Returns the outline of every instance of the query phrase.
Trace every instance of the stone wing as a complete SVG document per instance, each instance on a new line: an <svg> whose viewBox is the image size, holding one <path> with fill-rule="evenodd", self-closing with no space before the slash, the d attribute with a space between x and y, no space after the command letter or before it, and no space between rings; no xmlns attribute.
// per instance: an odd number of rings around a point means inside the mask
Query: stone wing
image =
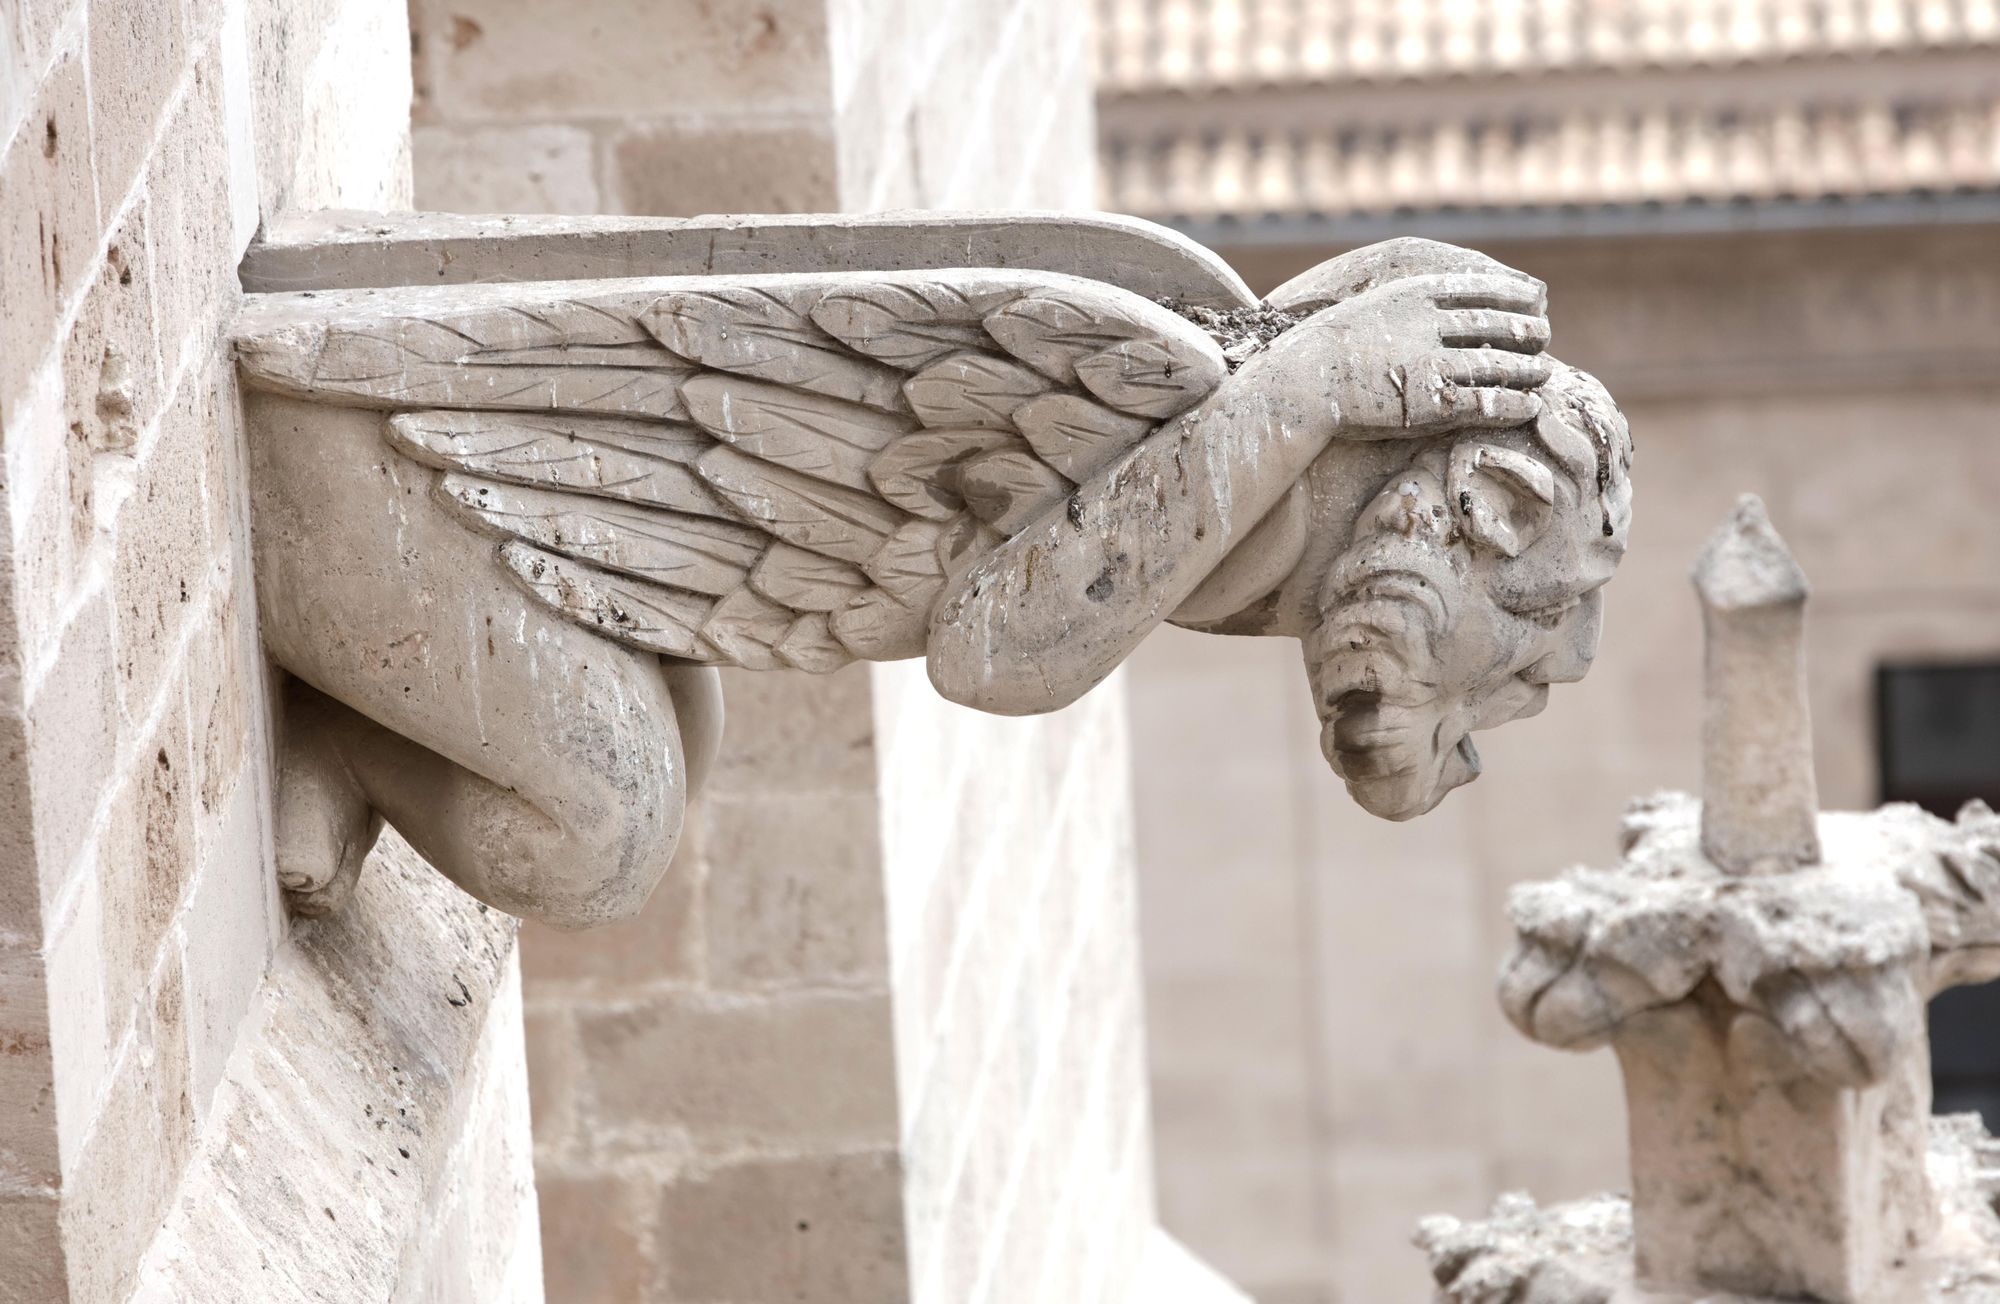
<svg viewBox="0 0 2000 1304"><path fill-rule="evenodd" d="M1212 392L1227 370L1210 335L1168 309L1104 284L1052 273L953 270L561 283L262 296L238 331L247 382L327 402L387 409L386 439L400 453L440 471L435 496L468 526L496 537L498 560L530 595L573 620L628 645L698 662L827 671L849 662L923 655L930 609L949 577L1059 501L1094 470Z"/></svg>

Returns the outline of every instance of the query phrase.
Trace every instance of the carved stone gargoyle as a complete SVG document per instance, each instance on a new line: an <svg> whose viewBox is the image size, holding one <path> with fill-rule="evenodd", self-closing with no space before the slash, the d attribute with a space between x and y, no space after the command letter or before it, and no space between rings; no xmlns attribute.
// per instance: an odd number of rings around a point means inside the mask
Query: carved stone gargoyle
<svg viewBox="0 0 2000 1304"><path fill-rule="evenodd" d="M630 915L660 879L720 734L719 666L829 671L853 661L923 656L942 695L983 711L1022 715L1064 707L1107 676L1158 623L1301 639L1327 756L1362 806L1389 819L1419 815L1478 772L1469 734L1539 710L1549 684L1582 676L1599 637L1599 592L1625 547L1630 510L1628 430L1597 382L1548 358L1543 285L1476 253L1425 241L1395 240L1326 262L1259 303L1215 257L1161 228L1123 219L1035 215L561 221L320 214L276 231L244 263L249 302L235 331L250 428L257 579L265 647L294 681L286 699L278 835L279 873L302 909L328 909L343 897L383 817L460 886L502 909L575 927Z"/></svg>

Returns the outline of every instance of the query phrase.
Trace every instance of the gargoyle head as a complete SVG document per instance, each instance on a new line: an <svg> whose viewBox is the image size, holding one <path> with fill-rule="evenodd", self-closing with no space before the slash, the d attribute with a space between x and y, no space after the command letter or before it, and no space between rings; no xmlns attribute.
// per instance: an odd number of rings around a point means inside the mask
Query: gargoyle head
<svg viewBox="0 0 2000 1304"><path fill-rule="evenodd" d="M1307 670L1322 725L1322 749L1357 801L1374 814L1399 821L1423 814L1480 770L1470 734L1539 712L1551 684L1581 679L1594 657L1601 626L1601 592L1626 548L1631 509L1629 429L1604 388L1588 374L1559 364L1543 388L1540 418L1521 429L1444 438L1423 449L1363 507L1348 545L1326 567L1318 582L1316 621L1303 634Z"/></svg>

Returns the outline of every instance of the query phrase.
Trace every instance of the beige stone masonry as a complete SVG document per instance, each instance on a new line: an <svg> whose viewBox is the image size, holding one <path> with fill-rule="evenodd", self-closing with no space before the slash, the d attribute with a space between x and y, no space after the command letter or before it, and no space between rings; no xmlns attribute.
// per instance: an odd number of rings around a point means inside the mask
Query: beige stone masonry
<svg viewBox="0 0 2000 1304"><path fill-rule="evenodd" d="M251 1245L222 1203L187 1204L225 1120L244 1117L224 1069L250 1055L241 1038L263 1019L257 993L296 990L266 968L299 963L273 885L268 673L254 631L242 420L220 323L237 308L235 264L263 218L288 205L393 207L408 201L408 50L403 6L393 0L228 0L135 4L114 0L25 0L0 12L0 520L0 999L0 1293L12 1300L120 1300L167 1280L139 1265L166 1223L225 1217L229 1245ZM501 1071L476 1089L471 1065L518 1060L501 1035L456 1054L464 1081L433 1081L428 1105L524 1149L519 1091ZM377 1236L451 1255L479 1218L533 1216L525 1187L500 1183L497 1198L434 1190L424 1213L466 1212L420 1232L416 1201L381 1210ZM255 1278L226 1275L213 1237L194 1236L176 1253L199 1298L264 1298ZM284 1053L291 1086L343 1090L348 1050L305 1038ZM303 1222L267 1239L269 1269L305 1293L332 1290L297 1247ZM269 1125L258 1136L234 1135L230 1161L267 1184L290 1181ZM317 980L344 991L343 963L320 953ZM392 1006L415 992L371 991Z"/></svg>
<svg viewBox="0 0 2000 1304"><path fill-rule="evenodd" d="M174 1207L140 1268L136 1301L263 1301L342 1299L539 1301L541 1294L514 920L451 889L405 846L390 840L371 859L371 873L339 917L301 924L275 953L223 1073L212 1116L190 1159ZM144 1225L117 1209L91 1210L90 1226L138 1230ZM145 1189L125 1167L120 1185L124 1199Z"/></svg>

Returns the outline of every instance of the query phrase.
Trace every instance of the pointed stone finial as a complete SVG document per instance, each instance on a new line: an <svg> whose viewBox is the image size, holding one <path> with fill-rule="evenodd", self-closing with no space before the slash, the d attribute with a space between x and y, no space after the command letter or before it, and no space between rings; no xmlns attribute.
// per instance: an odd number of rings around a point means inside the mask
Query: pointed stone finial
<svg viewBox="0 0 2000 1304"><path fill-rule="evenodd" d="M1702 849L1711 862L1731 873L1781 872L1818 861L1817 802L1803 642L1804 605L1809 592L1805 577L1755 495L1744 495L1698 559L1692 576L1703 607L1705 638Z"/></svg>

